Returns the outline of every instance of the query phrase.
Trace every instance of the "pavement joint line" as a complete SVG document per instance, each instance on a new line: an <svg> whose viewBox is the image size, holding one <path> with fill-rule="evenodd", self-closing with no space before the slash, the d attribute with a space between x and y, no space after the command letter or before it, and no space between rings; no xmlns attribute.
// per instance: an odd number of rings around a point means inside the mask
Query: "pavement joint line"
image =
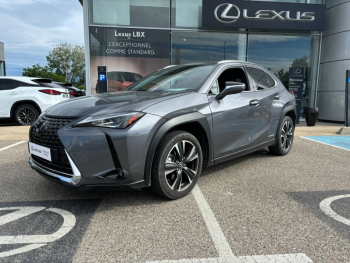
<svg viewBox="0 0 350 263"><path fill-rule="evenodd" d="M341 147L326 143L315 140L302 136L300 136L300 138L306 139L311 141L319 143L330 146L340 149L348 151L350 151L350 150L345 148Z"/></svg>
<svg viewBox="0 0 350 263"><path fill-rule="evenodd" d="M8 149L23 143L27 141L21 141L19 142L18 142L14 144L1 148L0 147L0 152Z"/></svg>
<svg viewBox="0 0 350 263"><path fill-rule="evenodd" d="M202 193L198 185L196 185L192 191L192 193L199 208L210 234L220 258L230 258L235 257L228 242L217 220L216 219L214 214Z"/></svg>

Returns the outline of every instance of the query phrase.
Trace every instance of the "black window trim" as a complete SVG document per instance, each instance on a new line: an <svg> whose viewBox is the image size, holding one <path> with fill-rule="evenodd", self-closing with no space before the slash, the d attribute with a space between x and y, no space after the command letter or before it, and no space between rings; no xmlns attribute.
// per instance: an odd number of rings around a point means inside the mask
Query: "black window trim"
<svg viewBox="0 0 350 263"><path fill-rule="evenodd" d="M277 86L277 82L273 76L272 78L272 76L269 72L265 71L265 73L267 76L271 76L269 77L274 81L274 85L269 88L271 89L278 87ZM270 83L269 79L268 80Z"/></svg>
<svg viewBox="0 0 350 263"><path fill-rule="evenodd" d="M274 86L267 89L259 90L257 88L257 83L254 84L256 84L255 91L258 92L267 91L273 88L277 87L277 81L273 78L271 78L275 81L275 85ZM262 71L266 74L264 75L269 75L271 75L267 73L265 69L254 66L247 65L246 67L245 65L245 67L257 69ZM270 83L267 77L267 76L266 77L269 84L270 86Z"/></svg>

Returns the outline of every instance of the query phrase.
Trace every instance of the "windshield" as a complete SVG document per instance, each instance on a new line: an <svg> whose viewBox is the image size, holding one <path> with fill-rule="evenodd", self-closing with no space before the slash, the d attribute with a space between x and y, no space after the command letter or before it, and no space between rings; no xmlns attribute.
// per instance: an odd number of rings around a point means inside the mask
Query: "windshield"
<svg viewBox="0 0 350 263"><path fill-rule="evenodd" d="M216 65L201 66L195 65L185 65L183 66L176 66L160 70L149 75L125 89L127 91L196 91L199 87L206 79L212 71Z"/></svg>

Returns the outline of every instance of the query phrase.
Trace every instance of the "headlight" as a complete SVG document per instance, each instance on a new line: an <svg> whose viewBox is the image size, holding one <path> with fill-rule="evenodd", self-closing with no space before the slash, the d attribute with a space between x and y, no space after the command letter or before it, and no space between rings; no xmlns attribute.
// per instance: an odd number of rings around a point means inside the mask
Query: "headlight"
<svg viewBox="0 0 350 263"><path fill-rule="evenodd" d="M121 129L125 128L129 126L138 120L143 116L145 115L145 113L137 112L134 112L130 113L126 113L112 114L100 116L91 116L85 119L74 125L76 127L87 127L96 126L108 128L112 128Z"/></svg>

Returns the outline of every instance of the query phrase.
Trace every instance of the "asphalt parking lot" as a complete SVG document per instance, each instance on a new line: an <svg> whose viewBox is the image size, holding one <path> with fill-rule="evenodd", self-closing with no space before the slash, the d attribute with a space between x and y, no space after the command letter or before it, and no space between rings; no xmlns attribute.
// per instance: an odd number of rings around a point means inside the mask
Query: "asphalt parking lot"
<svg viewBox="0 0 350 263"><path fill-rule="evenodd" d="M197 187L189 196L177 201L167 201L152 194L149 190L117 192L81 192L55 184L44 179L29 168L27 144L24 142L8 148L19 141L0 141L0 262L185 262L350 262L350 194L349 165L350 151L298 137L297 136L291 153L285 157L271 156L268 151L262 151L205 169Z"/></svg>

